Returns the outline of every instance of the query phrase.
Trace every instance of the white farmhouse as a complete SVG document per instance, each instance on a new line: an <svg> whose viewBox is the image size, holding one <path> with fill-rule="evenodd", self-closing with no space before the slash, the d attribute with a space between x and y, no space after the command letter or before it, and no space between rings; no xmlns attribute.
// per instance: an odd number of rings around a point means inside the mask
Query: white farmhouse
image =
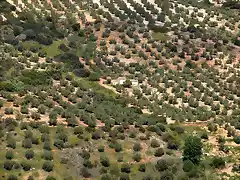
<svg viewBox="0 0 240 180"><path fill-rule="evenodd" d="M118 81L120 85L124 84L125 80L126 82L126 77L122 77L118 78Z"/></svg>
<svg viewBox="0 0 240 180"><path fill-rule="evenodd" d="M138 80L131 79L133 80L130 80L132 84L132 86L138 86Z"/></svg>

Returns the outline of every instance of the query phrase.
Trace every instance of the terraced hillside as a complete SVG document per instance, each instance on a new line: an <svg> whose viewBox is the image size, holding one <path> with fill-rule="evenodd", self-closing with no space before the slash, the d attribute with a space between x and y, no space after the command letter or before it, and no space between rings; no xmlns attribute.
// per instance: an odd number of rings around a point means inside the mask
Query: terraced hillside
<svg viewBox="0 0 240 180"><path fill-rule="evenodd" d="M14 180L19 179L99 179L103 180L114 179L142 179L146 180L157 179L217 179L221 177L228 179L239 178L240 111L240 84L240 63L240 23L238 2L165 0L77 0L51 0L47 1L35 0L8 0L0 2L0 112L1 118L0 129L1 147L0 160L0 179ZM196 151L191 151L192 147L196 147Z"/></svg>

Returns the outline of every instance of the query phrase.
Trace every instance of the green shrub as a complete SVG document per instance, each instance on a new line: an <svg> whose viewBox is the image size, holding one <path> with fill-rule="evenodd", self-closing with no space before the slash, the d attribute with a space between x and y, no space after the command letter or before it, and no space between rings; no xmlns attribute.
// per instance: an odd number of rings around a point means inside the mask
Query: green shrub
<svg viewBox="0 0 240 180"><path fill-rule="evenodd" d="M45 106L41 104L40 106L39 104L38 111L40 114L45 114L46 112L46 106Z"/></svg>
<svg viewBox="0 0 240 180"><path fill-rule="evenodd" d="M34 135L33 134L31 130L26 130L24 133L24 137L26 138L30 138Z"/></svg>
<svg viewBox="0 0 240 180"><path fill-rule="evenodd" d="M103 174L101 177L101 180L112 180L113 178L111 175L106 173L107 174Z"/></svg>
<svg viewBox="0 0 240 180"><path fill-rule="evenodd" d="M9 175L7 179L8 180L18 180L18 177L15 175Z"/></svg>
<svg viewBox="0 0 240 180"><path fill-rule="evenodd" d="M239 173L240 171L240 164L238 164L234 163L232 170L234 172L235 172Z"/></svg>
<svg viewBox="0 0 240 180"><path fill-rule="evenodd" d="M162 159L161 159L159 160L158 160L155 166L158 171L164 171L168 169L168 165L166 160Z"/></svg>
<svg viewBox="0 0 240 180"><path fill-rule="evenodd" d="M33 137L31 138L32 144L37 145L39 144L39 138L37 137Z"/></svg>
<svg viewBox="0 0 240 180"><path fill-rule="evenodd" d="M83 127L78 126L74 128L74 134L78 135L79 134L83 134L84 130Z"/></svg>
<svg viewBox="0 0 240 180"><path fill-rule="evenodd" d="M83 164L83 166L90 169L94 167L93 166L92 162L88 159L84 159Z"/></svg>
<svg viewBox="0 0 240 180"><path fill-rule="evenodd" d="M211 166L215 168L221 168L225 167L225 160L221 157L214 157L212 160Z"/></svg>
<svg viewBox="0 0 240 180"><path fill-rule="evenodd" d="M178 141L175 139L170 139L167 143L167 148L170 149L177 150L179 147L179 141Z"/></svg>
<svg viewBox="0 0 240 180"><path fill-rule="evenodd" d="M183 127L177 126L175 129L176 132L180 134L184 133L184 131L185 131Z"/></svg>
<svg viewBox="0 0 240 180"><path fill-rule="evenodd" d="M136 132L130 132L130 133L129 137L131 138L135 138L136 136Z"/></svg>
<svg viewBox="0 0 240 180"><path fill-rule="evenodd" d="M81 175L85 178L89 178L91 175L88 170L88 169L84 167L82 168L81 169Z"/></svg>
<svg viewBox="0 0 240 180"><path fill-rule="evenodd" d="M135 153L132 158L133 158L134 161L139 162L141 161L141 154L139 153Z"/></svg>
<svg viewBox="0 0 240 180"><path fill-rule="evenodd" d="M141 151L142 148L140 143L135 143L133 146L133 150L136 152Z"/></svg>
<svg viewBox="0 0 240 180"><path fill-rule="evenodd" d="M146 165L144 164L140 164L138 170L141 172L145 172L146 170Z"/></svg>
<svg viewBox="0 0 240 180"><path fill-rule="evenodd" d="M4 133L1 129L0 131L0 140L3 136L4 138Z"/></svg>
<svg viewBox="0 0 240 180"><path fill-rule="evenodd" d="M149 174L147 175L146 175L141 179L144 180L153 180L154 178Z"/></svg>
<svg viewBox="0 0 240 180"><path fill-rule="evenodd" d="M42 156L42 158L46 160L51 160L49 161L53 160L53 156L52 152L48 150L44 150L44 152Z"/></svg>
<svg viewBox="0 0 240 180"><path fill-rule="evenodd" d="M52 83L51 78L51 77L50 73L49 73L45 71L30 70L26 70L22 72L22 77L21 75L20 79L24 84L35 86L44 85L50 85Z"/></svg>
<svg viewBox="0 0 240 180"><path fill-rule="evenodd" d="M201 136L202 139L208 139L208 134L207 133L203 133Z"/></svg>
<svg viewBox="0 0 240 180"><path fill-rule="evenodd" d="M48 175L46 179L47 180L56 180L56 178L52 176Z"/></svg>
<svg viewBox="0 0 240 180"><path fill-rule="evenodd" d="M104 156L102 156L100 157L100 161L102 165L102 166L107 167L111 166L110 165L110 162L108 157Z"/></svg>
<svg viewBox="0 0 240 180"><path fill-rule="evenodd" d="M101 75L95 72L92 72L89 76L89 80L92 81L99 81L100 76Z"/></svg>
<svg viewBox="0 0 240 180"><path fill-rule="evenodd" d="M50 141L50 136L48 134L44 133L41 135L41 140L42 142L49 141Z"/></svg>
<svg viewBox="0 0 240 180"><path fill-rule="evenodd" d="M4 101L2 100L0 100L0 108L2 108L4 104Z"/></svg>
<svg viewBox="0 0 240 180"><path fill-rule="evenodd" d="M155 139L152 139L151 142L151 147L155 148L160 146L159 141Z"/></svg>
<svg viewBox="0 0 240 180"><path fill-rule="evenodd" d="M115 143L114 148L116 152L118 152L122 151L122 145L119 143Z"/></svg>
<svg viewBox="0 0 240 180"><path fill-rule="evenodd" d="M170 171L165 171L162 173L161 174L160 180L170 180L174 179L173 173Z"/></svg>
<svg viewBox="0 0 240 180"><path fill-rule="evenodd" d="M234 41L234 44L238 46L240 46L240 41L237 37Z"/></svg>
<svg viewBox="0 0 240 180"><path fill-rule="evenodd" d="M208 123L208 129L210 132L214 132L217 131L217 125L213 123Z"/></svg>
<svg viewBox="0 0 240 180"><path fill-rule="evenodd" d="M14 166L12 167L17 170L21 168L21 165L19 163L15 162Z"/></svg>
<svg viewBox="0 0 240 180"><path fill-rule="evenodd" d="M27 138L28 139L24 139L22 143L22 147L27 148L25 149L30 149L32 147L32 143L31 139Z"/></svg>
<svg viewBox="0 0 240 180"><path fill-rule="evenodd" d="M21 110L20 110L22 114L28 114L29 113L28 106L26 105L22 106L21 105Z"/></svg>
<svg viewBox="0 0 240 180"><path fill-rule="evenodd" d="M183 171L185 172L189 172L194 168L194 164L191 162L193 161L187 160L183 162Z"/></svg>
<svg viewBox="0 0 240 180"><path fill-rule="evenodd" d="M49 122L48 122L50 126L56 126L57 124L57 119L54 117L50 118L49 117Z"/></svg>
<svg viewBox="0 0 240 180"><path fill-rule="evenodd" d="M39 113L35 112L34 111L31 115L31 118L35 120L37 120L41 119L41 117Z"/></svg>
<svg viewBox="0 0 240 180"><path fill-rule="evenodd" d="M50 161L45 161L43 164L42 169L47 172L51 172L53 170L54 166L52 162Z"/></svg>
<svg viewBox="0 0 240 180"><path fill-rule="evenodd" d="M64 143L68 141L68 137L66 133L64 132L60 132L59 134L58 132L57 138L63 141Z"/></svg>
<svg viewBox="0 0 240 180"><path fill-rule="evenodd" d="M240 144L240 136L235 136L234 139L233 139L236 144Z"/></svg>
<svg viewBox="0 0 240 180"><path fill-rule="evenodd" d="M119 180L130 180L129 174L125 173L121 173L120 176Z"/></svg>
<svg viewBox="0 0 240 180"><path fill-rule="evenodd" d="M4 165L4 169L9 170L9 171L12 170L13 166L14 166L15 162L11 160L7 160L5 161L3 167Z"/></svg>
<svg viewBox="0 0 240 180"><path fill-rule="evenodd" d="M59 149L62 149L64 146L64 142L60 139L56 139L55 138L54 143L53 145Z"/></svg>
<svg viewBox="0 0 240 180"><path fill-rule="evenodd" d="M5 108L5 114L13 114L13 108Z"/></svg>
<svg viewBox="0 0 240 180"><path fill-rule="evenodd" d="M110 169L109 173L113 176L119 177L120 172L120 168L119 168L118 164L113 164L110 166Z"/></svg>
<svg viewBox="0 0 240 180"><path fill-rule="evenodd" d="M27 180L34 180L34 177L31 175L30 175Z"/></svg>
<svg viewBox="0 0 240 180"><path fill-rule="evenodd" d="M183 158L184 162L185 160L189 160L191 161L195 164L198 164L200 162L202 154L202 148L203 146L200 138L195 136L190 136L186 138L184 147Z"/></svg>
<svg viewBox="0 0 240 180"><path fill-rule="evenodd" d="M30 164L26 162L22 162L21 165L24 171L29 171L31 169L31 165Z"/></svg>
<svg viewBox="0 0 240 180"><path fill-rule="evenodd" d="M43 148L43 149L47 150L51 150L52 149L51 146L51 142L49 141L44 141Z"/></svg>
<svg viewBox="0 0 240 180"><path fill-rule="evenodd" d="M188 171L187 176L190 178L194 178L192 179L199 178L200 177L200 173L198 168L193 168L189 173Z"/></svg>
<svg viewBox="0 0 240 180"><path fill-rule="evenodd" d="M9 150L6 152L5 158L6 156L6 159L10 160L14 158L14 156L13 151Z"/></svg>
<svg viewBox="0 0 240 180"><path fill-rule="evenodd" d="M96 131L92 133L92 138L93 140L97 140L101 138L102 135L101 134L99 131Z"/></svg>
<svg viewBox="0 0 240 180"><path fill-rule="evenodd" d="M84 159L89 159L90 157L90 153L85 150L83 150L81 154L81 157Z"/></svg>
<svg viewBox="0 0 240 180"><path fill-rule="evenodd" d="M39 126L38 130L43 134L49 134L49 127L46 125L42 125L40 126Z"/></svg>
<svg viewBox="0 0 240 180"><path fill-rule="evenodd" d="M99 171L101 173L99 174L104 174L108 172L108 168L106 167L101 167Z"/></svg>
<svg viewBox="0 0 240 180"><path fill-rule="evenodd" d="M34 151L32 150L27 150L25 153L25 157L28 159L32 159L34 156Z"/></svg>
<svg viewBox="0 0 240 180"><path fill-rule="evenodd" d="M123 162L123 155L121 154L120 153L117 157L117 161L119 162Z"/></svg>
<svg viewBox="0 0 240 180"><path fill-rule="evenodd" d="M131 171L131 166L128 164L122 164L121 167L121 172L126 173L130 173Z"/></svg>
<svg viewBox="0 0 240 180"><path fill-rule="evenodd" d="M164 155L164 151L163 148L159 148L155 151L154 156L159 157L163 156Z"/></svg>
<svg viewBox="0 0 240 180"><path fill-rule="evenodd" d="M99 153L100 152L104 152L104 146L103 145L99 145L98 148Z"/></svg>

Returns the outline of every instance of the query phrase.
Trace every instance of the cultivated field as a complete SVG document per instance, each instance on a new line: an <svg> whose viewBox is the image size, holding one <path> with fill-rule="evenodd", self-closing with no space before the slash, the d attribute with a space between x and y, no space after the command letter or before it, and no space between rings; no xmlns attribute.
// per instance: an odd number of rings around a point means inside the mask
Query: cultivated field
<svg viewBox="0 0 240 180"><path fill-rule="evenodd" d="M128 180L142 179L146 180L159 179L163 180L182 179L239 179L240 167L239 161L240 127L240 90L240 18L238 2L222 1L168 0L23 0L0 1L0 113L1 117L0 130L0 179L14 180L18 179L61 180L77 179Z"/></svg>

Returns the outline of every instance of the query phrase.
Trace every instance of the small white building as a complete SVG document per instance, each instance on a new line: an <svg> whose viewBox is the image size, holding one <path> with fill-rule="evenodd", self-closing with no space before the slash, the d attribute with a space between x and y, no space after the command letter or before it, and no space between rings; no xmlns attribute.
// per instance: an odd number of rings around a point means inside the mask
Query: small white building
<svg viewBox="0 0 240 180"><path fill-rule="evenodd" d="M132 86L138 86L138 80L131 79L133 80L130 80L132 84Z"/></svg>
<svg viewBox="0 0 240 180"><path fill-rule="evenodd" d="M125 80L126 82L126 77L122 77L118 78L118 81L120 85L124 84Z"/></svg>
<svg viewBox="0 0 240 180"><path fill-rule="evenodd" d="M119 77L118 79L114 80L113 80L110 82L114 85L118 85L117 84L123 85L127 79L125 78L127 77ZM138 84L138 80L133 79L129 80L131 81L132 86L138 86L139 82Z"/></svg>
<svg viewBox="0 0 240 180"><path fill-rule="evenodd" d="M115 85L119 84L122 85L126 80L126 78L124 77L119 77L118 79L114 79L110 82L114 85Z"/></svg>

